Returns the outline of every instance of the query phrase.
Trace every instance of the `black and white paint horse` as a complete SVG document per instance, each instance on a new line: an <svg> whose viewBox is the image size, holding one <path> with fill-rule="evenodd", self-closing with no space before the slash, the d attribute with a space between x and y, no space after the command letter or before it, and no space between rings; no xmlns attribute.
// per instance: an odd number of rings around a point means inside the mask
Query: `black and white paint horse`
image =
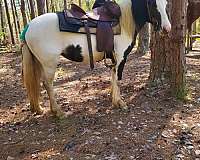
<svg viewBox="0 0 200 160"><path fill-rule="evenodd" d="M50 106L51 112L57 116L64 116L64 115L56 101L55 96L55 92L53 88L53 82L56 69L59 60L59 56L63 53L71 60L87 64L89 63L89 59L86 35L82 34L66 32L60 32L59 29L58 18L56 13L47 13L36 18L31 21L25 35L25 41L22 47L23 63L23 76L24 84L27 90L32 112L40 114L42 113L42 109L39 104L40 86L40 82L42 81L47 91L50 101ZM113 106L126 107L126 103L121 98L120 93L120 89L117 82L121 77L122 71L128 55L133 47L136 34L142 25L147 21L151 22L158 31L161 28L170 31L171 27L166 11L166 7L167 3L166 0L120 0L119 4L122 14L120 18L121 34L114 36L114 56L116 62L112 69L111 81L112 83L112 102ZM94 57L94 62L104 59L104 54L97 51L96 48L96 35L91 35L92 45Z"/></svg>

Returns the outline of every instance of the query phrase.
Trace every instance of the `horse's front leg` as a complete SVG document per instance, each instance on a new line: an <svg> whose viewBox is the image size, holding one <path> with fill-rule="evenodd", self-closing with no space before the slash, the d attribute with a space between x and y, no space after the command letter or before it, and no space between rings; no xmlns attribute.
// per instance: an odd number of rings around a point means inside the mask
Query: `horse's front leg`
<svg viewBox="0 0 200 160"><path fill-rule="evenodd" d="M111 89L112 99L112 103L114 107L119 107L123 109L127 109L127 107L126 103L122 100L120 93L120 89L118 85L118 81L117 70L118 65L115 65L112 69L112 75L111 84L112 82L111 86L112 84Z"/></svg>

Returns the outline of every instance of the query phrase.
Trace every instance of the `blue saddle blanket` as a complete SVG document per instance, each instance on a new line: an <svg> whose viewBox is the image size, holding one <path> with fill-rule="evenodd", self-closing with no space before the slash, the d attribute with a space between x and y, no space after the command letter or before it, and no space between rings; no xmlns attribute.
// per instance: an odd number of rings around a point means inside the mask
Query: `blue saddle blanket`
<svg viewBox="0 0 200 160"><path fill-rule="evenodd" d="M74 17L69 17L65 16L65 13L63 12L57 12L57 14L59 21L59 28L61 32L69 32L82 33L86 33L84 32L79 31L80 29L80 28L84 27L84 21ZM89 27L92 28L97 28L98 21L90 20L88 18L87 22Z"/></svg>
<svg viewBox="0 0 200 160"><path fill-rule="evenodd" d="M74 22L75 23L69 23L66 19L64 13L65 12L57 12L57 14L59 21L59 27L60 31L65 32L78 32L78 30L82 27L81 23L79 26L78 24Z"/></svg>
<svg viewBox="0 0 200 160"><path fill-rule="evenodd" d="M71 17L66 16L64 12L57 12L57 14L59 22L59 28L61 32L66 32L81 33L85 34L86 33L84 28L85 26L84 20L79 18ZM90 29L90 33L92 34L96 34L96 31L97 27L104 23L112 27L114 34L120 34L120 26L118 25L118 21L100 21L88 18L87 20L87 24Z"/></svg>

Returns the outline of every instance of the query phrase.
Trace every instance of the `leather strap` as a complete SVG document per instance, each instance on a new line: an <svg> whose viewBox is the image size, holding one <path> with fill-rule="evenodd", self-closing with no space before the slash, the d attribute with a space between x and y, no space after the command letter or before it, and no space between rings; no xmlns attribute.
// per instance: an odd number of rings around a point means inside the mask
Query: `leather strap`
<svg viewBox="0 0 200 160"><path fill-rule="evenodd" d="M90 61L90 67L93 71L94 67L93 55L92 48L91 36L90 31L88 25L87 20L84 20L84 27L86 32L88 44L89 57Z"/></svg>

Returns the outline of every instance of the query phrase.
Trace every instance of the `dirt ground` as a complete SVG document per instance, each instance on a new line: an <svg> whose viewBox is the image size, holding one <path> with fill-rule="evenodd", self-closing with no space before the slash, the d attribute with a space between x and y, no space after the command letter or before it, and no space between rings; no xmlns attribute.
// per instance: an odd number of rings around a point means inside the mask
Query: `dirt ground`
<svg viewBox="0 0 200 160"><path fill-rule="evenodd" d="M130 109L126 112L119 109L113 109L111 105L110 90L110 70L104 67L103 63L96 64L94 71L90 71L89 66L85 66L72 63L62 58L58 67L54 84L55 86L57 100L65 112L69 113L69 117L61 120L54 117L49 113L49 104L46 91L42 88L41 97L41 105L45 110L45 114L39 116L31 114L25 90L22 86L20 68L21 70L21 56L17 53L0 53L0 160L28 160L32 159L41 160L200 160L200 58L192 55L187 57L187 86L189 90L188 100L184 102L176 100L170 96L166 85L161 85L150 88L146 85L148 81L150 62L150 56L148 55L134 59L134 54L130 55L123 74L123 79L121 83L121 92Z"/></svg>

